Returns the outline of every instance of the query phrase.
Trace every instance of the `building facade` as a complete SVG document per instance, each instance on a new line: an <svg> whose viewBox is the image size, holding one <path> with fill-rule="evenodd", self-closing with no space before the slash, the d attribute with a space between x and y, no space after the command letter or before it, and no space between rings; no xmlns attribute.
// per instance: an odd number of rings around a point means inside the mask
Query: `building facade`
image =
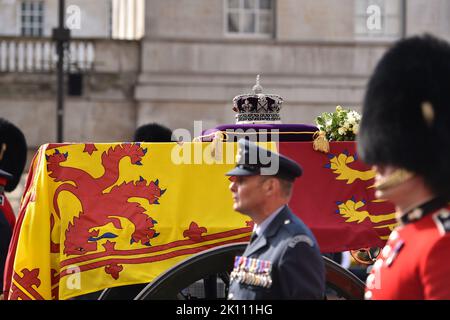
<svg viewBox="0 0 450 320"><path fill-rule="evenodd" d="M284 123L313 123L315 117L325 111L332 111L337 104L356 109L360 108L367 79L381 55L392 42L405 36L428 32L450 40L450 2L444 0L165 0L67 0L66 20L74 38L68 50L68 70L71 74L66 85L76 93L66 96L64 138L68 141L112 141L129 140L138 125L149 122L160 122L173 129L184 128L192 130L194 121L202 120L204 129L220 124L235 122L231 102L234 96L251 91L257 74L261 74L261 84L266 92L280 94L285 100L281 116ZM52 28L57 24L58 0L0 0L0 114L23 128L31 149L56 139L55 56L50 37ZM76 19L77 7L81 18Z"/></svg>
<svg viewBox="0 0 450 320"><path fill-rule="evenodd" d="M234 115L231 109L231 100L235 95L250 92L257 74L261 74L261 83L265 91L280 94L285 100L281 116L284 123L313 123L315 117L322 112L332 110L338 104L359 110L367 79L381 55L392 42L408 35L430 32L449 39L449 29L450 2L443 0L424 1L420 0L248 0L162 0L147 1L146 22L146 32L142 42L142 68L136 91L138 124L150 121L159 121L175 128L191 128L194 119L203 120L205 128L234 121Z"/></svg>

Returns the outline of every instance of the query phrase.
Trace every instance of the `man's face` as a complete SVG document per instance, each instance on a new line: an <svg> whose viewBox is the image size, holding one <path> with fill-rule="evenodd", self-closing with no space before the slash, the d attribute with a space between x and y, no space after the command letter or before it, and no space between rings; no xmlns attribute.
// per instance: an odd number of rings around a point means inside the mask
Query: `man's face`
<svg viewBox="0 0 450 320"><path fill-rule="evenodd" d="M233 201L233 208L234 210L252 217L259 212L259 208L264 205L264 194L262 186L265 180L260 176L233 176L228 179L232 182L229 187L232 193Z"/></svg>

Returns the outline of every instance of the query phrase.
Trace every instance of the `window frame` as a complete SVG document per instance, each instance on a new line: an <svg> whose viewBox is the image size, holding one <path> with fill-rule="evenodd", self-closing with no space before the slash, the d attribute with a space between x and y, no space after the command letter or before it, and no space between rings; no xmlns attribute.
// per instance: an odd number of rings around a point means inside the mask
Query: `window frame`
<svg viewBox="0 0 450 320"><path fill-rule="evenodd" d="M18 35L26 37L43 37L45 33L45 10L46 8L44 0L22 0L17 2L17 29ZM31 22L31 16L34 19ZM23 5L27 6L23 9ZM39 17L41 21L34 21L39 20Z"/></svg>
<svg viewBox="0 0 450 320"><path fill-rule="evenodd" d="M223 25L225 36L231 38L240 38L263 39L270 39L274 37L275 23L275 0L271 0L271 9L260 9L260 0L255 0L255 8L244 8L244 0L237 0L239 3L239 8L231 8L228 6L229 0L223 0L223 5L224 11L223 18ZM253 13L255 16L255 32L244 32L240 30L236 32L230 32L229 27L228 21L230 13L237 13L239 21L238 29L240 29L244 22L244 17L246 13ZM270 31L267 33L262 33L260 30L260 16L265 13L270 14Z"/></svg>

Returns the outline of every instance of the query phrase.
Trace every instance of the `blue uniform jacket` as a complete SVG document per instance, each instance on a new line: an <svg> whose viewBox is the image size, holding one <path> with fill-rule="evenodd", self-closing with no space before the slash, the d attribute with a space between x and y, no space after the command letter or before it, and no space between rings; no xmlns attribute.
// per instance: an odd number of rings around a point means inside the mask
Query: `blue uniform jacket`
<svg viewBox="0 0 450 320"><path fill-rule="evenodd" d="M270 279L272 284L267 288L267 277L262 281L242 281L243 278L256 279L251 275L240 273L241 277L235 277L230 282L228 299L241 300L286 299L325 299L325 272L324 263L316 239L306 225L285 206L259 237L255 241L248 245L242 256L253 259L253 263L259 266L266 266L269 260L271 264Z"/></svg>

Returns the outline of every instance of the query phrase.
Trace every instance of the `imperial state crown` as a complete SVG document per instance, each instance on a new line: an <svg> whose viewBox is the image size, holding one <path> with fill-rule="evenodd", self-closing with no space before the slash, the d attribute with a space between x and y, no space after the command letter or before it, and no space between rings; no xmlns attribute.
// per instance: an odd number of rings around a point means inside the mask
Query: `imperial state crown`
<svg viewBox="0 0 450 320"><path fill-rule="evenodd" d="M256 79L256 84L252 87L253 93L245 94L234 97L233 102L233 109L236 113L236 124L281 124L280 112L283 101L281 96L274 94L266 94L262 93L263 89L260 83L260 76L258 75Z"/></svg>

